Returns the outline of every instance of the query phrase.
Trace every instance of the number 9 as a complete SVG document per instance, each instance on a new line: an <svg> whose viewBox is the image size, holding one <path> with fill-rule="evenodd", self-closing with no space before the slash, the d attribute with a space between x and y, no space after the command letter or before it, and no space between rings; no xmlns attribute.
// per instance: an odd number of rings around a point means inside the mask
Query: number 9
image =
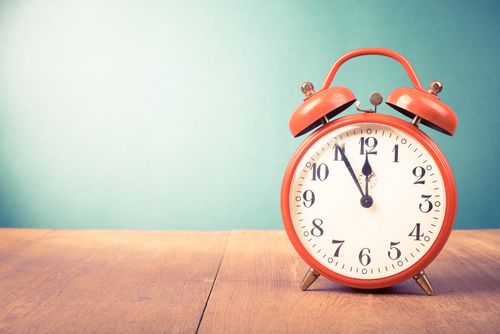
<svg viewBox="0 0 500 334"><path fill-rule="evenodd" d="M310 208L314 203L315 201L315 197L314 192L310 190L306 190L303 194L304 203L303 201L303 203L306 208Z"/></svg>

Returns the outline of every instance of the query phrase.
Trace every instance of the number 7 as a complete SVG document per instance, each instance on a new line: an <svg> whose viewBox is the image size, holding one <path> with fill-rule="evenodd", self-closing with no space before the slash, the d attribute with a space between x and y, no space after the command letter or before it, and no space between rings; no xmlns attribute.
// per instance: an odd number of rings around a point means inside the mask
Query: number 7
<svg viewBox="0 0 500 334"><path fill-rule="evenodd" d="M340 248L341 248L345 240L339 241L341 240L332 240L332 243L335 244L339 244L334 254L334 257L338 257L339 255Z"/></svg>

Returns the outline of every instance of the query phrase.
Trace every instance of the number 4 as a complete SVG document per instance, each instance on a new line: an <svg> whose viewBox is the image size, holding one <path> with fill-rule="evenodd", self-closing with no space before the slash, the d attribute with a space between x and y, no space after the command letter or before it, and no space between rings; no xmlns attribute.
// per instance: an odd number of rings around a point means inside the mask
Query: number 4
<svg viewBox="0 0 500 334"><path fill-rule="evenodd" d="M421 235L420 230L420 223L417 223L412 231L409 235L410 236L415 237L415 241L420 241L420 236L421 238L424 234L422 233Z"/></svg>

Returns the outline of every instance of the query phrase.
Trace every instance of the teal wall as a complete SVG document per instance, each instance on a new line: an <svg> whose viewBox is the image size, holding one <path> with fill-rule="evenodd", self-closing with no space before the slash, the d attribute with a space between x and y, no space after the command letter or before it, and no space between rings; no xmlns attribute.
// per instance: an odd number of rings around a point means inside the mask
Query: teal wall
<svg viewBox="0 0 500 334"><path fill-rule="evenodd" d="M279 210L279 189L285 166L302 139L293 139L288 130L288 117L301 101L300 84L308 80L320 86L333 60L355 47L376 46L392 48L409 58L424 84L436 78L445 84L441 98L456 110L460 124L455 138L426 129L446 153L455 172L459 193L457 228L500 228L498 131L500 124L500 42L500 5L482 1L215 1L176 1L62 0L58 1L0 1L0 226L67 228L190 229L282 228ZM398 63L381 57L355 59L343 66L335 82L350 87L366 107L369 93L377 89L386 96L395 87L411 84Z"/></svg>

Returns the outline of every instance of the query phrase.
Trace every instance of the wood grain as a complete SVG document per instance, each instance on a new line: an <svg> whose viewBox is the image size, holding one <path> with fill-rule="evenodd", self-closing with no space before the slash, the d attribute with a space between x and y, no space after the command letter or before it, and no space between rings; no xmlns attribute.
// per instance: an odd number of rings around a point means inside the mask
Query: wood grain
<svg viewBox="0 0 500 334"><path fill-rule="evenodd" d="M42 236L54 230L46 229L38 229L16 228L0 228L0 257L23 248L35 241Z"/></svg>
<svg viewBox="0 0 500 334"><path fill-rule="evenodd" d="M481 231L455 231L444 250L427 271L436 291L433 297L425 296L412 280L394 287L372 291L363 291L342 287L320 277L308 292L303 292L297 287L308 267L298 257L283 231L233 231L230 236L222 264L200 327L200 333L274 333L381 332L394 333L398 332L477 333L498 333L500 329L500 250L499 245L500 231L485 230Z"/></svg>
<svg viewBox="0 0 500 334"><path fill-rule="evenodd" d="M436 291L436 296L426 297L412 280L395 287L372 291L360 291L339 286L321 277L307 293L297 288L307 268L295 252L283 231L186 232L164 231L77 231L14 229L0 229L0 333L61 333L65 332L134 333L204 333L270 333L379 332L498 333L500 326L500 249L499 244L500 230L455 231L443 252L427 271Z"/></svg>
<svg viewBox="0 0 500 334"><path fill-rule="evenodd" d="M15 252L7 252L5 245L0 253L0 333L27 333L35 332L50 333L75 333L79 332L118 333L147 333L151 332L180 333L192 333L196 331L221 261L228 233L224 232L167 232L145 231L57 231L47 234ZM2 231L2 240L7 239L8 231Z"/></svg>

